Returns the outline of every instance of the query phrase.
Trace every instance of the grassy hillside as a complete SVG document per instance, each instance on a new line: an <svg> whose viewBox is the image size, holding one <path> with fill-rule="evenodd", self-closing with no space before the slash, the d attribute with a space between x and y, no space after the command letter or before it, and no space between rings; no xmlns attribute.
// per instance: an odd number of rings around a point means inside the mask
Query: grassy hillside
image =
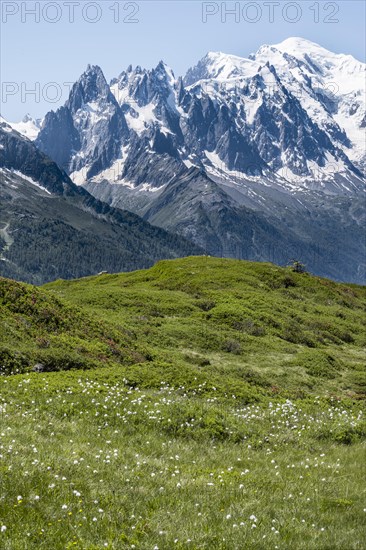
<svg viewBox="0 0 366 550"><path fill-rule="evenodd" d="M50 371L91 368L122 363L127 365L145 360L144 356L137 351L136 344L126 330L120 330L75 306L70 305L51 294L32 286L6 279L0 278L0 374L14 374L35 370Z"/></svg>
<svg viewBox="0 0 366 550"><path fill-rule="evenodd" d="M204 257L192 257L181 260L160 262L150 270L69 281L58 281L45 287L59 297L64 298L116 327L123 327L140 344L147 348L151 363L133 373L138 383L146 383L145 370L149 372L149 380L156 376L174 384L179 380L189 386L196 376L204 383L213 380L243 397L252 395L277 393L298 398L310 392L326 392L357 397L365 394L364 358L362 349L366 342L366 336L363 324L366 301L366 288L344 285L268 264Z"/></svg>
<svg viewBox="0 0 366 550"><path fill-rule="evenodd" d="M340 284L270 265L201 257L161 262L148 271L52 283L41 289L0 278L0 364L3 375L0 380L0 548L6 550L66 549L89 550L153 549L286 550L357 550L365 547L365 486L364 355L365 333L362 324L366 299L364 288ZM44 372L30 372L38 362Z"/></svg>

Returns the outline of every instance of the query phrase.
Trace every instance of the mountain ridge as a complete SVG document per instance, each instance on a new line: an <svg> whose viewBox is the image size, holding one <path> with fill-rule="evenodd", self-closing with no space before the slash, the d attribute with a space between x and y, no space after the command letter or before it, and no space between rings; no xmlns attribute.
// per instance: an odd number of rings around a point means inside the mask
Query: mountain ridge
<svg viewBox="0 0 366 550"><path fill-rule="evenodd" d="M250 127L260 105L243 90L238 88L243 84L251 86L258 91L262 85L269 88L261 100L273 106L272 96L281 92L276 90L277 85L291 95L290 104L294 105L299 98L301 106L297 120L293 118L294 125L302 124L303 117L308 115L319 135L314 138L320 153L312 157L308 143L309 154L300 167L286 156L286 144L280 145L281 154L271 158L267 152L261 163L261 154L249 162L261 173L263 161L265 166L270 161L270 170L290 181L295 181L301 189L301 184L295 174L307 177L315 173L315 180L327 180L327 171L338 173L349 170L362 177L358 169L340 148L344 147L350 155L356 144L348 137L331 112L330 104L336 96L336 91L329 88L329 75L338 75L338 85L346 61L359 71L352 78L357 83L355 95L365 91L361 74L365 71L365 65L350 56L334 54L309 41L292 38L273 46L263 46L248 58L210 52L197 65L188 71L185 77L176 79L171 69L162 60L154 69L146 70L138 66L134 69L130 66L111 82L109 88L123 112L129 131L140 135L151 127L155 126L171 145L170 149L186 163L198 154L184 137L185 118L190 125L191 114L195 112L194 101L200 97L201 92L217 102L223 101L213 89L218 81L225 88L226 100L222 105L228 108L233 92L229 84L234 82L234 91L246 94L244 106L249 102L250 112L243 112L243 130L238 134L243 138L248 131L245 116ZM323 78L319 71L313 70L316 66L302 50L314 50L313 54L318 60L320 53L329 55L332 67ZM238 168L245 176L249 168L228 160L223 154L217 141L207 147L211 152L213 145L226 169ZM366 110L355 100L354 106L357 125L361 125ZM342 100L350 110L349 101L343 98L349 91L350 85L342 81ZM203 150L193 162L208 164ZM88 163L84 160L84 181L90 178ZM97 69L89 66L79 80L79 84L87 78L88 72ZM314 119L314 103L321 118L320 125ZM68 168L76 178L80 163ZM119 134L121 139L128 140L128 131L125 127ZM117 177L128 180L128 173L123 170ZM41 147L46 145L41 131L38 143ZM353 155L357 162L363 162L359 151ZM342 106L338 119L344 123L345 119ZM288 74L296 70L298 74L289 81ZM184 99L184 91L193 93L193 97ZM297 58L293 55L294 45L300 50ZM210 80L202 89L202 79ZM330 158L320 152L323 146ZM118 157L115 149L112 155L115 161ZM188 103L194 111L183 108ZM285 96L283 100L286 110L288 102ZM304 120L304 132L309 122ZM212 66L210 58L217 58ZM111 164L104 161L104 169ZM301 156L301 150L297 148L297 154ZM362 143L358 143L358 149L362 148ZM235 125L231 122L231 132ZM281 174L281 165L285 172Z"/></svg>
<svg viewBox="0 0 366 550"><path fill-rule="evenodd" d="M151 70L130 66L108 84L100 67L90 65L74 85L64 106L47 114L34 144L58 163L74 181L100 200L116 207L136 213L147 221L191 239L209 254L285 263L292 257L300 257L313 272L341 280L360 282L365 281L365 178L363 173L364 153L360 139L366 129L363 125L365 87L362 82L365 65L346 55L333 53L303 39L293 38L273 46L265 45L247 58L210 52L182 77L176 78L172 70L162 61ZM340 80L336 88L332 87L332 79ZM358 72L350 79L350 69Z"/></svg>
<svg viewBox="0 0 366 550"><path fill-rule="evenodd" d="M30 141L2 121L0 128L0 274L38 284L60 277L70 278L96 273L103 270L116 271L148 267L160 258L181 256L201 251L198 247L182 238L151 225L132 212L116 209L92 196L84 189L75 185L64 171Z"/></svg>

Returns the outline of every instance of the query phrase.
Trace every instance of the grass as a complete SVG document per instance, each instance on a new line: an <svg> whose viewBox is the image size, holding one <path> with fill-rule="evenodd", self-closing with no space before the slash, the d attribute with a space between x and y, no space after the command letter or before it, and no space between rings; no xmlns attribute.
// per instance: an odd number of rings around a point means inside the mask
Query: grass
<svg viewBox="0 0 366 550"><path fill-rule="evenodd" d="M200 377L201 381L214 379L225 394L234 388L249 399L251 394L279 394L292 398L320 392L359 398L365 397L364 358L362 351L366 343L366 336L363 324L366 300L366 289L355 285L343 285L306 274L300 274L273 265L204 257L170 261L162 261L150 270L82 279L74 281L58 281L45 287L59 297L64 298L119 330L124 330L136 344L144 347L143 355L149 360L143 368L150 373L157 373L158 382L165 377L172 383L177 379ZM135 376L141 385L141 377L138 371Z"/></svg>
<svg viewBox="0 0 366 550"><path fill-rule="evenodd" d="M230 549L363 549L366 545L364 526L366 515L365 483L364 354L365 335L362 324L365 304L365 288L344 285L269 265L209 258L189 258L159 263L151 270L52 283L41 289L0 279L0 326L3 373L0 380L0 548L5 550L52 549ZM42 363L42 372L31 372L36 362Z"/></svg>
<svg viewBox="0 0 366 550"><path fill-rule="evenodd" d="M280 401L242 406L233 400L221 405L211 399L189 394L183 389L162 385L160 389L144 391L130 386L113 368L81 374L76 372L9 377L3 381L2 398L7 404L2 414L1 455L1 522L8 527L1 535L3 549L56 548L160 548L304 548L364 548L365 495L361 488L364 450L361 440L365 432L359 405L314 399L299 403Z"/></svg>

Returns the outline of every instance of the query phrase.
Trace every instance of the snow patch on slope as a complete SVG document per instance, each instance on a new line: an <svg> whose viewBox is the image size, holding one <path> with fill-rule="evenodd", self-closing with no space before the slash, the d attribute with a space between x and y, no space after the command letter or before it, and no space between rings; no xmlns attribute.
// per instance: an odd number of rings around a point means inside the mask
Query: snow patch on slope
<svg viewBox="0 0 366 550"><path fill-rule="evenodd" d="M17 170L11 169L11 170L4 168L2 169L5 173L9 175L13 175L12 174L30 183L47 194L52 195L49 190L48 190L44 187L38 182L32 178L28 176Z"/></svg>
<svg viewBox="0 0 366 550"><path fill-rule="evenodd" d="M39 133L42 123L42 119L38 119L36 120L32 118L28 113L21 122L8 122L9 125L15 130L32 141L36 139Z"/></svg>

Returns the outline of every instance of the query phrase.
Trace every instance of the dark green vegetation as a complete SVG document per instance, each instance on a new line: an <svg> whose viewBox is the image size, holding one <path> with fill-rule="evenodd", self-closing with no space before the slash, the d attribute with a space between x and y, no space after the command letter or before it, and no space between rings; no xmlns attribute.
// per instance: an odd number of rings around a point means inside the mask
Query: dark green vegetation
<svg viewBox="0 0 366 550"><path fill-rule="evenodd" d="M112 209L99 215L93 204L89 205L88 200L55 196L44 193L19 176L0 174L0 233L7 226L8 246L0 240L0 274L5 277L15 278L36 284L41 284L59 277L70 278L93 274L106 270L110 272L148 267L161 258L183 256L198 249L184 239L149 225L133 214ZM15 190L10 184L17 186Z"/></svg>
<svg viewBox="0 0 366 550"><path fill-rule="evenodd" d="M199 248L183 238L152 226L134 214L113 208L99 201L73 183L64 171L37 149L35 145L5 124L0 123L0 272L2 276L39 284L58 278L73 278L93 274L106 270L111 272L132 270L152 266L158 259L180 257L201 252Z"/></svg>
<svg viewBox="0 0 366 550"><path fill-rule="evenodd" d="M0 278L0 321L1 325L0 366L2 374L13 374L29 371L41 362L41 371L51 371L98 367L102 365L129 364L141 361L145 358L136 351L136 343L132 341L130 334L124 330L119 330L82 311L35 287Z"/></svg>
<svg viewBox="0 0 366 550"><path fill-rule="evenodd" d="M271 265L193 256L182 260L161 261L150 270L51 283L41 289L0 279L0 355L4 376L0 377L0 529L0 547L6 550L61 549L213 549L230 550L279 548L287 550L363 549L366 543L363 529L365 514L364 460L366 427L363 415L365 390L364 347L366 338L363 324L366 299L366 288L344 285Z"/></svg>

